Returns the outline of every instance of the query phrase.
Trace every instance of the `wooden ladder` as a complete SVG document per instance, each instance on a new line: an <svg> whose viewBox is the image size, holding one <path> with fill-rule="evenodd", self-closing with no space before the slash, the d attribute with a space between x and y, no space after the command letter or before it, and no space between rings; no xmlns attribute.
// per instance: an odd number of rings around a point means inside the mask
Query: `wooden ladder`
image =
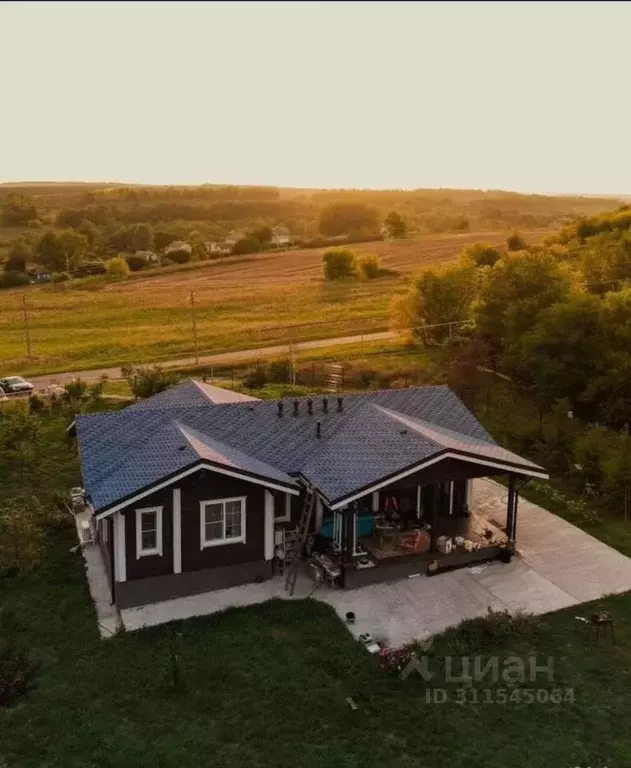
<svg viewBox="0 0 631 768"><path fill-rule="evenodd" d="M288 554L288 566L285 581L285 591L291 596L293 595L298 575L301 557L309 534L309 529L316 502L316 496L313 487L307 487L303 506L294 545Z"/></svg>

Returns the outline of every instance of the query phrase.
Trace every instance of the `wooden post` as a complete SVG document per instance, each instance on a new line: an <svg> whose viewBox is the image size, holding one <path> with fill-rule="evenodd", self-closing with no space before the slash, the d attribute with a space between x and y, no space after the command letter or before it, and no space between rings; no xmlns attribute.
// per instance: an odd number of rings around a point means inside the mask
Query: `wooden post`
<svg viewBox="0 0 631 768"><path fill-rule="evenodd" d="M431 513L430 551L436 551L437 530L436 530L438 515L438 509L440 493L439 493L439 484L434 484L434 488Z"/></svg>
<svg viewBox="0 0 631 768"><path fill-rule="evenodd" d="M514 543L515 527L515 523L516 501L515 503L516 492L515 487L516 483L514 474L509 474L509 482L507 508L507 512L506 533L511 543Z"/></svg>
<svg viewBox="0 0 631 768"><path fill-rule="evenodd" d="M199 365L198 341L195 310L194 291L190 290L190 298L192 321L192 325L194 341L195 365Z"/></svg>
<svg viewBox="0 0 631 768"><path fill-rule="evenodd" d="M354 554L355 546L356 524L357 511L354 504L344 509L345 531L346 535L343 559L345 563L352 563Z"/></svg>
<svg viewBox="0 0 631 768"><path fill-rule="evenodd" d="M27 305L26 300L26 295L22 293L22 309L24 325L25 337L27 349L27 355L30 359L31 355L31 345L29 324L28 317Z"/></svg>

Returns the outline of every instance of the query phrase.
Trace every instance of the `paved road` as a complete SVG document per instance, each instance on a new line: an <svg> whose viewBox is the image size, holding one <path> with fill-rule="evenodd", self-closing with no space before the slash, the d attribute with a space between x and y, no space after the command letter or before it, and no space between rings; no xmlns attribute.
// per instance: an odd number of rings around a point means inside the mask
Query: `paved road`
<svg viewBox="0 0 631 768"><path fill-rule="evenodd" d="M199 365L215 365L241 362L256 359L259 355L264 358L283 355L287 356L289 345L285 343L280 345L227 352L211 355L203 355L199 357ZM39 389L43 389L52 384L62 384L73 379L80 378L85 381L95 381L104 376L114 379L120 378L120 366L108 368L76 371L29 377L30 381ZM394 339L396 335L389 331L363 334L293 343L294 352L326 347L382 340ZM164 368L170 368L192 366L196 364L195 357L185 357L158 363Z"/></svg>

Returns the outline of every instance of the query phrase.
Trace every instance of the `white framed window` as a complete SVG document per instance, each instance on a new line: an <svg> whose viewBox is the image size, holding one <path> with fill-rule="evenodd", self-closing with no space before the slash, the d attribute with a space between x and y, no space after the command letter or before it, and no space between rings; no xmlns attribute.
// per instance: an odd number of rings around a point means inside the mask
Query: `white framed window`
<svg viewBox="0 0 631 768"><path fill-rule="evenodd" d="M275 499L274 510L274 522L287 522L291 520L291 495L286 492L284 499Z"/></svg>
<svg viewBox="0 0 631 768"><path fill-rule="evenodd" d="M162 555L162 507L145 508L136 509L136 554L137 558L150 555Z"/></svg>
<svg viewBox="0 0 631 768"><path fill-rule="evenodd" d="M235 497L231 498L209 500L200 502L200 549L212 546L245 542L245 518L246 497Z"/></svg>

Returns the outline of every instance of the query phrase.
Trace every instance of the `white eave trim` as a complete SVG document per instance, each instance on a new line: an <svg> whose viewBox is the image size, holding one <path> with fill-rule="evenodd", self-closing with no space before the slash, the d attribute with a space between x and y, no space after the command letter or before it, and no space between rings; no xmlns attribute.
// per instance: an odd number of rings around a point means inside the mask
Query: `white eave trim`
<svg viewBox="0 0 631 768"><path fill-rule="evenodd" d="M490 460L474 458L451 450L418 463L395 475L379 481L367 487L356 493L346 497L339 501L330 505L330 510L337 510L356 500L381 489L420 470L446 459L455 459L463 462L487 466L501 471L543 479L550 478L547 473L533 469L521 468Z"/></svg>
<svg viewBox="0 0 631 768"><path fill-rule="evenodd" d="M285 492L294 495L299 495L300 489L277 484L273 481L260 478L255 478L245 473L218 467L209 463L201 462L180 472L161 482L152 485L102 512L96 514L96 519L100 520L135 503L143 498L171 485L179 480L203 469L236 478L271 489Z"/></svg>

